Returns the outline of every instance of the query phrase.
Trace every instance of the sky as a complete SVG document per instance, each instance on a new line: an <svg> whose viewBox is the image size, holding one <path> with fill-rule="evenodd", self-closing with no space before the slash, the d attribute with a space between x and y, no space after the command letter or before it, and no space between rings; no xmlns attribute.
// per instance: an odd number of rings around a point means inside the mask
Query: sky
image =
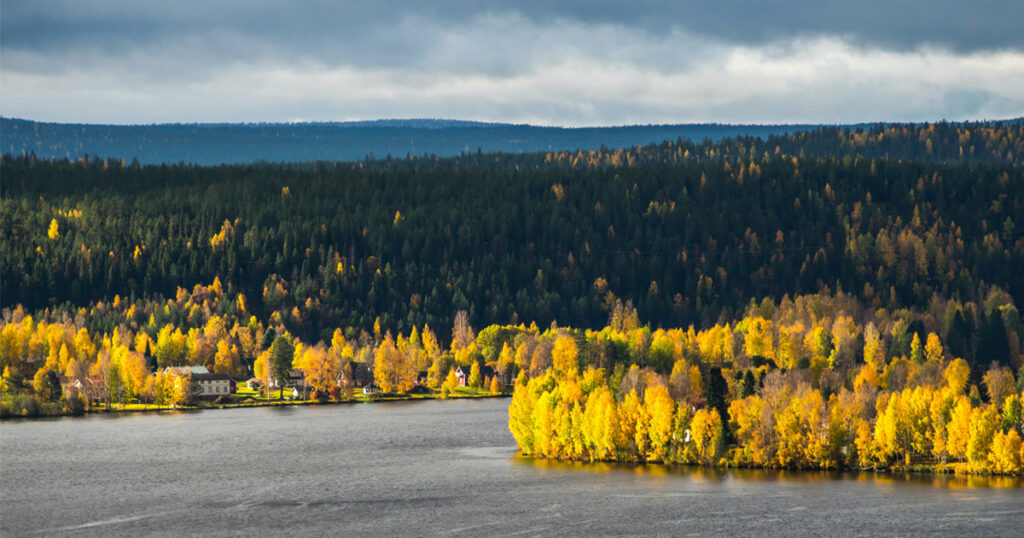
<svg viewBox="0 0 1024 538"><path fill-rule="evenodd" d="M369 1L273 1L1 0L0 5L0 115L41 121L105 123L345 121L385 118L437 118L568 126L712 122L731 123L833 123L1001 119L1024 116L1024 0L865 0L834 2L823 0L631 0L527 0L519 2L433 0Z"/></svg>

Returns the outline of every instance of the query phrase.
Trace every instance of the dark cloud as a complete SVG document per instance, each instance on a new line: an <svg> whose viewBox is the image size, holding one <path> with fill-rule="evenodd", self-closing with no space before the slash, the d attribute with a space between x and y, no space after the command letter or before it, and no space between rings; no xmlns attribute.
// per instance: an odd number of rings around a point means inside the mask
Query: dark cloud
<svg viewBox="0 0 1024 538"><path fill-rule="evenodd" d="M7 1L3 5L0 38L6 50L52 52L86 49L113 51L199 40L224 49L209 53L242 58L255 54L279 54L284 58L305 58L332 64L393 64L416 59L425 42L440 38L437 31L468 24L486 15L516 16L541 26L576 21L584 24L626 26L653 35L677 30L709 37L727 43L756 45L799 37L838 36L860 46L902 50L931 46L962 52L996 49L1024 49L1024 2L1013 0L867 0L835 2L820 0L735 1L721 0L635 0L628 2L604 0L536 0L517 2L433 0L306 2L179 0L169 2L46 0Z"/></svg>

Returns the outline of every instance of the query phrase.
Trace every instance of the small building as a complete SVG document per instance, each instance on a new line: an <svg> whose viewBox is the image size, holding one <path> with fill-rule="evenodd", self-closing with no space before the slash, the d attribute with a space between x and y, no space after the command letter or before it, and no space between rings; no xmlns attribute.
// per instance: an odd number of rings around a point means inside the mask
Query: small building
<svg viewBox="0 0 1024 538"><path fill-rule="evenodd" d="M460 386L468 386L469 380L471 373L471 366L458 366L455 372ZM482 382L488 378L494 376L495 374L494 370L489 366L481 366L480 369L481 380Z"/></svg>
<svg viewBox="0 0 1024 538"><path fill-rule="evenodd" d="M356 362L351 362L351 379L348 378L346 374L347 369L343 367L337 379L338 388L342 388L348 385L354 388L360 388L371 384L373 377L372 373L364 363Z"/></svg>
<svg viewBox="0 0 1024 538"><path fill-rule="evenodd" d="M92 402L101 401L107 396L102 377L98 376L90 376L83 378L69 377L62 375L57 378L66 396L74 392L83 394Z"/></svg>
<svg viewBox="0 0 1024 538"><path fill-rule="evenodd" d="M282 385L277 378L270 378L268 388L276 390L284 388L295 387L305 387L305 375L303 369L289 369Z"/></svg>
<svg viewBox="0 0 1024 538"><path fill-rule="evenodd" d="M379 394L380 390L375 386L371 385L367 385L363 387L362 392L365 395L372 395Z"/></svg>
<svg viewBox="0 0 1024 538"><path fill-rule="evenodd" d="M227 374L219 373L207 373L203 374L193 374L191 377L196 397L208 397L213 398L234 393L234 382Z"/></svg>
<svg viewBox="0 0 1024 538"><path fill-rule="evenodd" d="M292 369L288 371L287 386L296 387L305 387L306 383L306 379L305 372L301 369Z"/></svg>

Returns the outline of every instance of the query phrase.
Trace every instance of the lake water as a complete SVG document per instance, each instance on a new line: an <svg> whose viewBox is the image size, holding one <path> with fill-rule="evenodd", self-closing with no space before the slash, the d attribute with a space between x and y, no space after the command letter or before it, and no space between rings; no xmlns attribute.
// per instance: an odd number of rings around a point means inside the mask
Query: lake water
<svg viewBox="0 0 1024 538"><path fill-rule="evenodd" d="M454 400L305 407L236 409L2 423L0 430L2 486L0 490L0 534L5 536L274 535L390 536L395 535L783 535L788 536L926 534L991 536L1024 534L1024 490L1019 479L908 478L869 474L722 472L676 467L554 463L519 457L506 425L508 400Z"/></svg>

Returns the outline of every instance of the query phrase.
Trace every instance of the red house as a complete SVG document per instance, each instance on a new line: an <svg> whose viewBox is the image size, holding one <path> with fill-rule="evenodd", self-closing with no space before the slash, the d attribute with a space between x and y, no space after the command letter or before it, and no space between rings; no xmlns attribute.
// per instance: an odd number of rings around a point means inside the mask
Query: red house
<svg viewBox="0 0 1024 538"><path fill-rule="evenodd" d="M455 372L460 386L468 386L469 379L471 372L471 366L458 366ZM481 366L480 369L481 381L485 380L490 377L493 377L495 374L494 370L489 366Z"/></svg>

